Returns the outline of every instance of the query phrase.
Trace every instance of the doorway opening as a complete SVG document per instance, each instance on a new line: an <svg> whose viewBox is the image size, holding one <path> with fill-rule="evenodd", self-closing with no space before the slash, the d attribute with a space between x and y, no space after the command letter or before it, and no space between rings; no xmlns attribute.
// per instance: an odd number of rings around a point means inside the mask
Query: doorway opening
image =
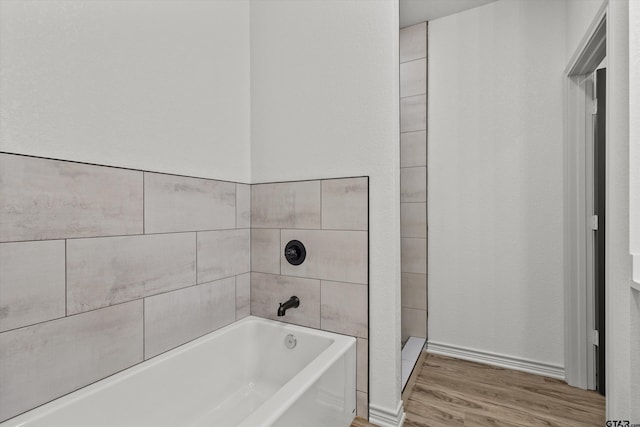
<svg viewBox="0 0 640 427"><path fill-rule="evenodd" d="M606 58L607 8L604 4L566 70L566 93L567 107L565 149L565 259L567 267L565 273L565 379L569 385L605 393L605 287L606 149Z"/></svg>

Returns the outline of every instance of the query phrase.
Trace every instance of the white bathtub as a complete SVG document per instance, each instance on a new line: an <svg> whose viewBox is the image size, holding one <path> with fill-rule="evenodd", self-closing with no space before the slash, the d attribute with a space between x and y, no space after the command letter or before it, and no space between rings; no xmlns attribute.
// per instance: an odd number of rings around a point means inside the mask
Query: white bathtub
<svg viewBox="0 0 640 427"><path fill-rule="evenodd" d="M356 350L354 338L254 317L249 317L154 358L2 423L2 427L77 427L162 426L173 427L192 426L225 427L229 426L246 427L289 426L348 427L355 416L356 398ZM286 348L285 338L289 333L295 336L298 344L292 349Z"/></svg>

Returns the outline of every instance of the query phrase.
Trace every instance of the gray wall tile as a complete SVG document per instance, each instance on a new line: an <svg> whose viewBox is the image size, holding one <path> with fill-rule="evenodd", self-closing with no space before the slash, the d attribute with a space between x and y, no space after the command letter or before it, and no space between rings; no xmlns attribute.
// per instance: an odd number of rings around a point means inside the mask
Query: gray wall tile
<svg viewBox="0 0 640 427"><path fill-rule="evenodd" d="M236 184L227 182L154 173L145 172L144 182L145 192L145 233L152 233L228 229L235 228L236 220Z"/></svg>
<svg viewBox="0 0 640 427"><path fill-rule="evenodd" d="M0 421L11 417L140 362L143 358L142 340L143 336L143 307L142 300L132 302L6 332L0 334Z"/></svg>
<svg viewBox="0 0 640 427"><path fill-rule="evenodd" d="M427 274L401 273L401 289L402 307L405 307L417 309L426 310L427 306Z"/></svg>
<svg viewBox="0 0 640 427"><path fill-rule="evenodd" d="M426 130L426 95L419 95L403 98L400 101L400 106L401 124L400 126L401 132L409 132L422 130Z"/></svg>
<svg viewBox="0 0 640 427"><path fill-rule="evenodd" d="M427 238L426 209L426 203L401 203L401 237Z"/></svg>
<svg viewBox="0 0 640 427"><path fill-rule="evenodd" d="M236 184L236 228L249 228L251 225L251 186L244 184Z"/></svg>
<svg viewBox="0 0 640 427"><path fill-rule="evenodd" d="M413 273L426 274L427 244L427 239L409 238L401 238L401 271L404 273Z"/></svg>
<svg viewBox="0 0 640 427"><path fill-rule="evenodd" d="M366 231L298 230L282 230L281 245L281 270L284 275L366 284L368 279L368 239ZM295 266L288 263L284 256L284 248L287 242L294 239L302 242L306 248L306 260L300 265Z"/></svg>
<svg viewBox="0 0 640 427"><path fill-rule="evenodd" d="M427 23L421 23L400 29L400 61L401 63L421 58L425 58L427 55Z"/></svg>
<svg viewBox="0 0 640 427"><path fill-rule="evenodd" d="M259 273L251 273L251 314L257 316L305 326L320 328L320 281L309 279ZM285 317L277 317L278 304L286 301L295 294L300 300L300 307L287 310Z"/></svg>
<svg viewBox="0 0 640 427"><path fill-rule="evenodd" d="M368 338L368 287L363 285L338 282L321 281L321 329L364 338Z"/></svg>
<svg viewBox="0 0 640 427"><path fill-rule="evenodd" d="M427 202L427 186L426 167L413 167L411 168L401 168L401 202Z"/></svg>
<svg viewBox="0 0 640 427"><path fill-rule="evenodd" d="M363 177L357 178L326 180L322 180L322 229L364 230L368 229L368 179Z"/></svg>
<svg viewBox="0 0 640 427"><path fill-rule="evenodd" d="M280 229L254 229L251 230L251 271L276 274L280 274L280 264L281 234Z"/></svg>
<svg viewBox="0 0 640 427"><path fill-rule="evenodd" d="M426 166L427 162L427 138L426 131L416 131L412 132L402 133L400 138L401 166L402 167Z"/></svg>
<svg viewBox="0 0 640 427"><path fill-rule="evenodd" d="M142 172L6 154L0 154L0 241L38 240L113 235L142 234L143 209Z"/></svg>
<svg viewBox="0 0 640 427"><path fill-rule="evenodd" d="M402 271L402 340L406 340L409 334L422 337L426 337L426 311L417 311L408 307L426 307L426 297L427 287L426 274L414 274L405 272L426 273L427 264L426 255L427 222L426 215L427 187L427 175L426 171L427 157L426 113L427 105L427 23L421 23L400 30L400 88L401 98L401 140L400 144L401 158L401 202L419 202L417 203L401 203Z"/></svg>
<svg viewBox="0 0 640 427"><path fill-rule="evenodd" d="M235 321L236 311L236 300L235 277L225 279L186 288L171 292L150 297L144 300L145 308L145 359L149 358L185 343Z"/></svg>
<svg viewBox="0 0 640 427"><path fill-rule="evenodd" d="M401 311L401 329L402 341L404 342L411 336L422 338L426 338L427 334L427 315L425 310L414 309L403 307Z"/></svg>
<svg viewBox="0 0 640 427"><path fill-rule="evenodd" d="M400 97L402 98L427 93L427 58L416 60L400 64Z"/></svg>
<svg viewBox="0 0 640 427"><path fill-rule="evenodd" d="M250 229L239 229L237 230L229 230L205 232L201 232L197 233L197 261L198 283L202 283L249 272L251 267L250 262Z"/></svg>
<svg viewBox="0 0 640 427"><path fill-rule="evenodd" d="M356 345L357 353L357 389L364 392L368 392L368 340L361 338L357 338L357 347Z"/></svg>
<svg viewBox="0 0 640 427"><path fill-rule="evenodd" d="M319 229L321 212L320 205L320 181L301 181L270 184L263 184L253 185L251 189L252 194L251 211L252 228L296 228Z"/></svg>
<svg viewBox="0 0 640 427"><path fill-rule="evenodd" d="M251 273L246 273L236 276L236 320L239 320L245 317L250 315L250 289Z"/></svg>
<svg viewBox="0 0 640 427"><path fill-rule="evenodd" d="M0 243L0 332L56 318L65 316L65 243L62 239L54 241L5 243Z"/></svg>
<svg viewBox="0 0 640 427"><path fill-rule="evenodd" d="M69 313L76 313L123 302L195 284L196 238L195 233L173 233L165 234L67 240L67 309Z"/></svg>

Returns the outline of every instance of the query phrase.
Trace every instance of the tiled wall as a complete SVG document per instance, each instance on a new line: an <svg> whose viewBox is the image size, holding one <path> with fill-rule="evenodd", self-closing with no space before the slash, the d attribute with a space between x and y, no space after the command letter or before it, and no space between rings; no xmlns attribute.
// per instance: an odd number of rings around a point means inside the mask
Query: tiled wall
<svg viewBox="0 0 640 427"><path fill-rule="evenodd" d="M350 335L357 337L357 377L358 415L367 416L368 406L368 177L250 185L45 159L0 153L0 421L8 418L136 364L250 314ZM294 238L306 244L308 259L300 266L291 266L284 258L284 245ZM301 300L300 308L289 310L285 317L276 318L277 304L296 294Z"/></svg>
<svg viewBox="0 0 640 427"><path fill-rule="evenodd" d="M357 338L357 414L368 417L368 178L352 178L251 185L251 248L252 254L251 277L251 314L353 336ZM288 263L284 257L284 246L293 239L303 242L307 251L307 258L301 265L295 266ZM294 295L301 299L300 308L288 310L284 317L276 317L278 305Z"/></svg>
<svg viewBox="0 0 640 427"><path fill-rule="evenodd" d="M250 311L250 185L4 154L0 154L0 421L8 418L152 357L248 315Z"/></svg>
<svg viewBox="0 0 640 427"><path fill-rule="evenodd" d="M400 29L400 73L401 135L400 139L401 163L401 263L402 303L401 316L403 343L410 336L426 338L427 328L427 216L426 212L427 192L427 55L427 22Z"/></svg>

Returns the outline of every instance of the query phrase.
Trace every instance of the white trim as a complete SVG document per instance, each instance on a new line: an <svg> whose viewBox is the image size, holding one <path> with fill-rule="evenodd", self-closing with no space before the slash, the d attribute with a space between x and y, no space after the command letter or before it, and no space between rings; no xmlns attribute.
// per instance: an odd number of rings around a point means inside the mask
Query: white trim
<svg viewBox="0 0 640 427"><path fill-rule="evenodd" d="M579 44L571 57L563 74L570 75L577 75L589 73L589 68L593 70L598 66L601 61L593 59L594 55L600 48L607 48L603 44L601 39L603 35L600 31L606 32L606 27L602 27L603 21L606 26L606 18L609 0L603 2ZM585 51L590 52L585 57Z"/></svg>
<svg viewBox="0 0 640 427"><path fill-rule="evenodd" d="M590 114L587 97L589 75L597 68L606 52L606 28L608 8L608 2L605 1L598 12L565 70L565 84L564 199L564 210L565 318L565 334L564 371L565 379L569 385L582 388L594 387L594 380L589 378L593 373L593 347L589 338L594 326L590 281L592 264L588 261L592 249L592 231L588 221L592 212L589 209L587 165L589 158L589 150L587 146L588 135L592 130L586 119Z"/></svg>
<svg viewBox="0 0 640 427"><path fill-rule="evenodd" d="M369 407L369 422L382 427L402 427L405 417L402 400L400 400L395 411L372 404Z"/></svg>
<svg viewBox="0 0 640 427"><path fill-rule="evenodd" d="M549 364L496 353L460 347L448 344L427 341L427 352L429 353L452 357L465 360L505 368L534 374L564 380L564 370L562 366Z"/></svg>
<svg viewBox="0 0 640 427"><path fill-rule="evenodd" d="M595 329L595 247L595 232L589 221L595 212L595 203L594 199L595 185L595 123L593 117L594 108L596 104L596 77L594 71L585 76L584 98L585 102L584 131L584 157L585 161L584 168L584 184L585 198L586 203L584 213L586 226L584 232L586 281L584 289L586 303L584 311L586 318L582 325L586 335L585 351L586 357L586 389L595 390L596 386L596 362L595 349L592 339L592 333ZM565 366L572 362L565 359Z"/></svg>
<svg viewBox="0 0 640 427"><path fill-rule="evenodd" d="M630 120L629 127L629 217L629 244L632 257L632 277L631 288L640 291L640 121L637 117L640 113L640 83L637 76L640 72L640 65L637 59L637 52L640 45L640 31L636 28L640 22L640 7L636 2L629 2L629 116Z"/></svg>
<svg viewBox="0 0 640 427"><path fill-rule="evenodd" d="M565 308L565 346L564 357L566 381L573 386L586 389L588 385L588 353L589 345L588 334L590 322L588 316L588 283L590 278L588 258L591 233L588 222L587 177L587 164L588 152L586 144L590 130L587 126L587 88L590 84L588 76L569 76L566 81L566 120L564 152L565 160L564 176L565 182L564 220L565 278L564 304Z"/></svg>

